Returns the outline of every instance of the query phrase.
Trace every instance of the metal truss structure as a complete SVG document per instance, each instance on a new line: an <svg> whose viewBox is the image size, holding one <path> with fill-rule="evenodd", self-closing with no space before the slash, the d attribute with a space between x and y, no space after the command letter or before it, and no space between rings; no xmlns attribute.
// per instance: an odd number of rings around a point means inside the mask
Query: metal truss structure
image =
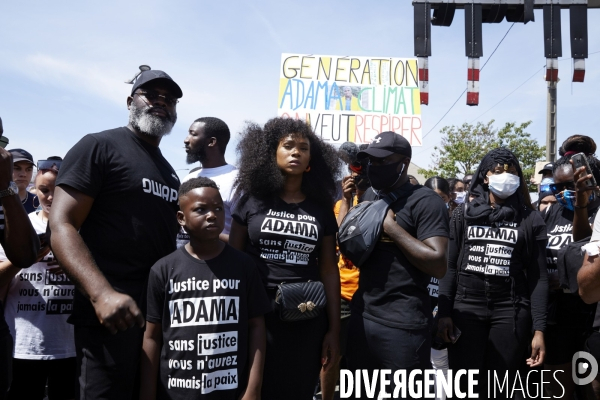
<svg viewBox="0 0 600 400"><path fill-rule="evenodd" d="M534 9L543 9L544 39L544 51L546 59L546 78L550 86L558 81L558 58L562 56L561 21L561 9L568 9L570 17L571 56L573 60L573 82L583 82L585 75L585 60L588 56L588 43L587 16L588 8L600 8L600 0L413 0L414 14L414 51L419 63L419 81L421 96L421 104L427 105L429 101L429 82L428 59L431 55L431 26L451 26L457 8L465 11L465 51L468 58L467 85L467 105L474 106L479 105L479 81L480 59L483 55L482 36L482 23L501 23L505 18L508 22L525 23L534 21Z"/></svg>

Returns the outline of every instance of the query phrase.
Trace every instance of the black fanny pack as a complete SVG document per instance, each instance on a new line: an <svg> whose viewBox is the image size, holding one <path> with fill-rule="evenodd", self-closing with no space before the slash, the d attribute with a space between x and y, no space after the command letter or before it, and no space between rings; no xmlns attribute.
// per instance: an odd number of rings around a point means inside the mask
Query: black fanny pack
<svg viewBox="0 0 600 400"><path fill-rule="evenodd" d="M406 185L388 194L382 199L370 202L366 201L362 202L350 209L344 218L339 228L338 241L340 252L357 267L361 267L369 257L380 238L383 228L382 226L388 210L395 201L410 194L417 186L409 185L410 189L405 189Z"/></svg>

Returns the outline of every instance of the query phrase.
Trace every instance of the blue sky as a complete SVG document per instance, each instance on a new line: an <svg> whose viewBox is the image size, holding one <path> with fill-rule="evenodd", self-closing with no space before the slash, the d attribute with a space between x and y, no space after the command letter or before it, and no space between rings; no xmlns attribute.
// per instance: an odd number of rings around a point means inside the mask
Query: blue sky
<svg viewBox="0 0 600 400"><path fill-rule="evenodd" d="M360 2L356 1L185 1L30 1L4 2L0 8L0 112L11 147L26 148L37 159L63 154L85 134L125 125L128 117L125 100L132 87L122 83L133 76L141 63L168 72L182 87L184 94L178 107L178 121L173 131L161 144L162 152L181 176L187 174L183 141L191 121L201 116L216 116L227 122L233 134L226 158L234 163L236 138L247 120L263 123L276 115L280 57L284 53L387 57L413 57L413 9L410 0ZM514 26L481 74L480 106L468 108L464 96L437 127L424 138L424 147L413 149L413 162L423 167L430 165L433 148L440 140L439 130L444 126L495 119L497 128L509 121L534 121L528 130L540 142L545 143L546 117L546 84L543 78L543 28L541 11L536 11L536 22ZM587 61L585 83L572 84L568 12L562 12L563 60L559 62L558 106L558 143L573 133L583 133L599 139L600 113L597 93L600 86L600 10L592 8L589 12L589 50L591 54ZM451 27L432 27L432 56L430 60L430 105L422 108L423 132L428 133L466 87L467 67L464 46L464 13L459 10ZM511 24L505 22L483 25L484 64ZM526 83L502 102L498 102L532 76Z"/></svg>

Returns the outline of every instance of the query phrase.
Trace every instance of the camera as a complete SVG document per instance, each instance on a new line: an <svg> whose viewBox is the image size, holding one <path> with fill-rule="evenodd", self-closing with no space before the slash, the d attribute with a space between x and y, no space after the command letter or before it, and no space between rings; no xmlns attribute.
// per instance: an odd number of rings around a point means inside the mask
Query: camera
<svg viewBox="0 0 600 400"><path fill-rule="evenodd" d="M350 170L358 174L354 176L354 183L357 189L358 190L363 192L367 190L371 186L370 181L367 175L366 171L366 167L357 161L350 164L349 165Z"/></svg>

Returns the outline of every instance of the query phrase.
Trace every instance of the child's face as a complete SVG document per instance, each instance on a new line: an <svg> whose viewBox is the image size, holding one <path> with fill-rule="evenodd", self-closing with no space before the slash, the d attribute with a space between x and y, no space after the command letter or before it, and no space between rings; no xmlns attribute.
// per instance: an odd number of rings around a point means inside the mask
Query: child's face
<svg viewBox="0 0 600 400"><path fill-rule="evenodd" d="M179 199L181 212L180 210L177 215L179 224L187 231L190 236L200 240L218 239L219 235L224 230L225 213L222 199L218 190L208 187L193 189Z"/></svg>

